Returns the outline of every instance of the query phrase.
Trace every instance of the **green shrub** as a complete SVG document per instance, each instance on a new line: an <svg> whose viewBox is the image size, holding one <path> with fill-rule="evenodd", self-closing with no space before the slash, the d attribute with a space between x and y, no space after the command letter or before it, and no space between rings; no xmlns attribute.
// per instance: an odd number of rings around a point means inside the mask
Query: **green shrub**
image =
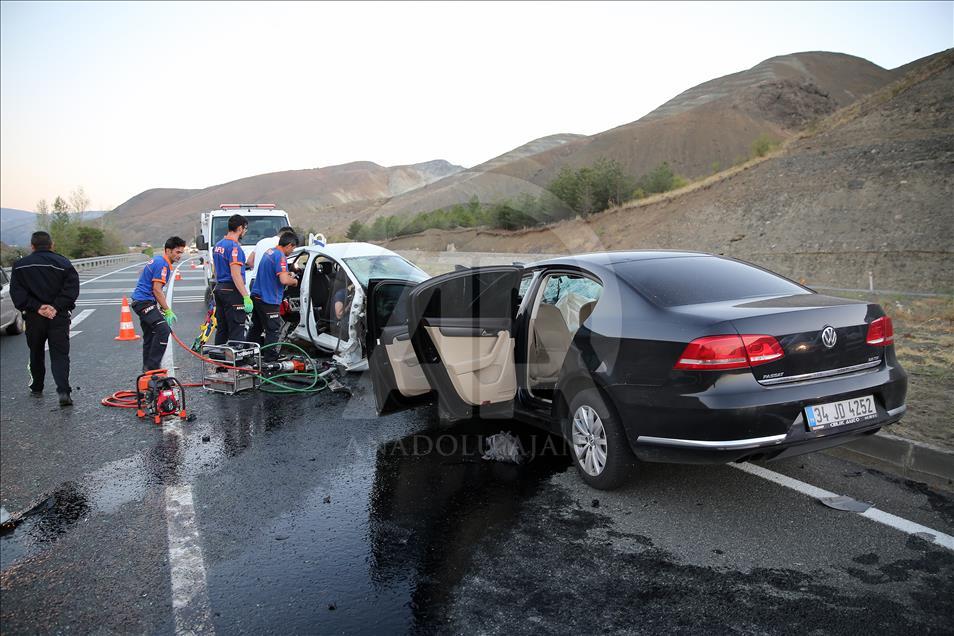
<svg viewBox="0 0 954 636"><path fill-rule="evenodd" d="M563 168L558 175L548 186L547 190L568 208L583 216L594 213L600 212L631 198L636 184L632 178L625 174L619 163L612 159L600 158L590 167L583 167L575 171L567 167Z"/></svg>
<svg viewBox="0 0 954 636"><path fill-rule="evenodd" d="M765 133L761 133L752 143L751 148L751 155L753 158L758 157L763 157L777 148L780 144L779 140L774 140Z"/></svg>
<svg viewBox="0 0 954 636"><path fill-rule="evenodd" d="M364 225L360 221L354 220L349 226L346 232L346 238L353 240L357 240L364 228Z"/></svg>
<svg viewBox="0 0 954 636"><path fill-rule="evenodd" d="M663 162L639 180L639 187L647 193L652 194L666 192L675 188L676 176L672 169L667 162Z"/></svg>

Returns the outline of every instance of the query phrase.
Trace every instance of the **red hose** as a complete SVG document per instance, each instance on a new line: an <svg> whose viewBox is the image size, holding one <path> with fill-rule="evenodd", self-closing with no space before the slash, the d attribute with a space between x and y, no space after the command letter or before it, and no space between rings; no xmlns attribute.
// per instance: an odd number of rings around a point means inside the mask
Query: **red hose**
<svg viewBox="0 0 954 636"><path fill-rule="evenodd" d="M138 408L138 395L136 391L118 391L101 400L101 404L108 407L127 408ZM220 368L245 371L249 373L259 373L259 371L243 367L239 367L223 364L218 361L208 358L194 351L188 346L171 330L171 335L180 346L195 357L205 362L214 364ZM199 387L204 386L204 383L181 383L181 387Z"/></svg>
<svg viewBox="0 0 954 636"><path fill-rule="evenodd" d="M208 358L196 352L182 341L181 341L174 331L171 331L171 335L178 344L189 353L195 357L205 362L214 364L219 368L245 371L245 372L257 374L261 372L247 367L238 367L224 364L219 361Z"/></svg>
<svg viewBox="0 0 954 636"><path fill-rule="evenodd" d="M134 391L118 391L101 400L101 404L105 406L123 408L138 408L138 402L137 393Z"/></svg>

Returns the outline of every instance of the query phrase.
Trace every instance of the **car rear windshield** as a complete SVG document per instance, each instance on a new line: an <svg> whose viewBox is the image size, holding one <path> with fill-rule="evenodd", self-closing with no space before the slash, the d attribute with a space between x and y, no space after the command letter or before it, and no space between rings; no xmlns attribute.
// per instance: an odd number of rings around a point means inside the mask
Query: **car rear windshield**
<svg viewBox="0 0 954 636"><path fill-rule="evenodd" d="M249 224L247 231L240 242L243 245L254 245L261 239L277 235L279 229L288 225L288 218L281 216L266 216L244 215ZM213 245L223 238L228 230L228 216L213 217L210 243Z"/></svg>
<svg viewBox="0 0 954 636"><path fill-rule="evenodd" d="M767 296L802 294L812 293L804 288L786 279L761 269L735 261L716 257L699 256L630 261L616 264L614 268L617 274L657 306L668 307Z"/></svg>

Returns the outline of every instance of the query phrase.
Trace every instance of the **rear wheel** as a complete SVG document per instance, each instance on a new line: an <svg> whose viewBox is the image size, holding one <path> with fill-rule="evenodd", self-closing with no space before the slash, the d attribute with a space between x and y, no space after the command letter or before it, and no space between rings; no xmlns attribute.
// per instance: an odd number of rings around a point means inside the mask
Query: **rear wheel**
<svg viewBox="0 0 954 636"><path fill-rule="evenodd" d="M8 335L17 335L25 331L25 320L21 312L17 312L14 320L11 324L7 326L6 331Z"/></svg>
<svg viewBox="0 0 954 636"><path fill-rule="evenodd" d="M636 461L620 422L614 411L608 407L601 393L595 389L587 389L577 394L571 401L569 410L570 426L570 444L578 473L585 483L597 489L610 490L619 487L627 478L635 467Z"/></svg>

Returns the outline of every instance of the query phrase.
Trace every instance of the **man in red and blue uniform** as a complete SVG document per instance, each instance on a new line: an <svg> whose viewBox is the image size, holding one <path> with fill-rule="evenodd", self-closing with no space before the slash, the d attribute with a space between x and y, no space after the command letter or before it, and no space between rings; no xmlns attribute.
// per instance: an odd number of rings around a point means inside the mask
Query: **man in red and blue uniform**
<svg viewBox="0 0 954 636"><path fill-rule="evenodd" d="M215 344L223 345L230 341L246 341L245 321L246 315L253 312L253 304L245 284L246 256L239 242L247 230L248 222L242 215L234 214L228 219L228 232L213 248L212 263L216 279L216 284L213 292L217 322Z"/></svg>
<svg viewBox="0 0 954 636"><path fill-rule="evenodd" d="M139 316L143 335L143 372L161 368L161 362L167 346L172 326L176 318L165 296L165 288L172 275L172 267L181 257L186 245L184 240L176 235L166 240L162 254L156 254L144 268L132 293L131 309Z"/></svg>
<svg viewBox="0 0 954 636"><path fill-rule="evenodd" d="M285 232L280 236L278 246L267 250L259 265L258 273L252 284L251 293L253 304L253 317L248 337L251 342L260 342L264 331L264 345L277 343L281 324L279 309L286 286L297 286L298 281L288 270L286 258L297 247L299 240L294 232ZM262 352L262 360L269 362L276 360L278 356L277 348L271 347Z"/></svg>

